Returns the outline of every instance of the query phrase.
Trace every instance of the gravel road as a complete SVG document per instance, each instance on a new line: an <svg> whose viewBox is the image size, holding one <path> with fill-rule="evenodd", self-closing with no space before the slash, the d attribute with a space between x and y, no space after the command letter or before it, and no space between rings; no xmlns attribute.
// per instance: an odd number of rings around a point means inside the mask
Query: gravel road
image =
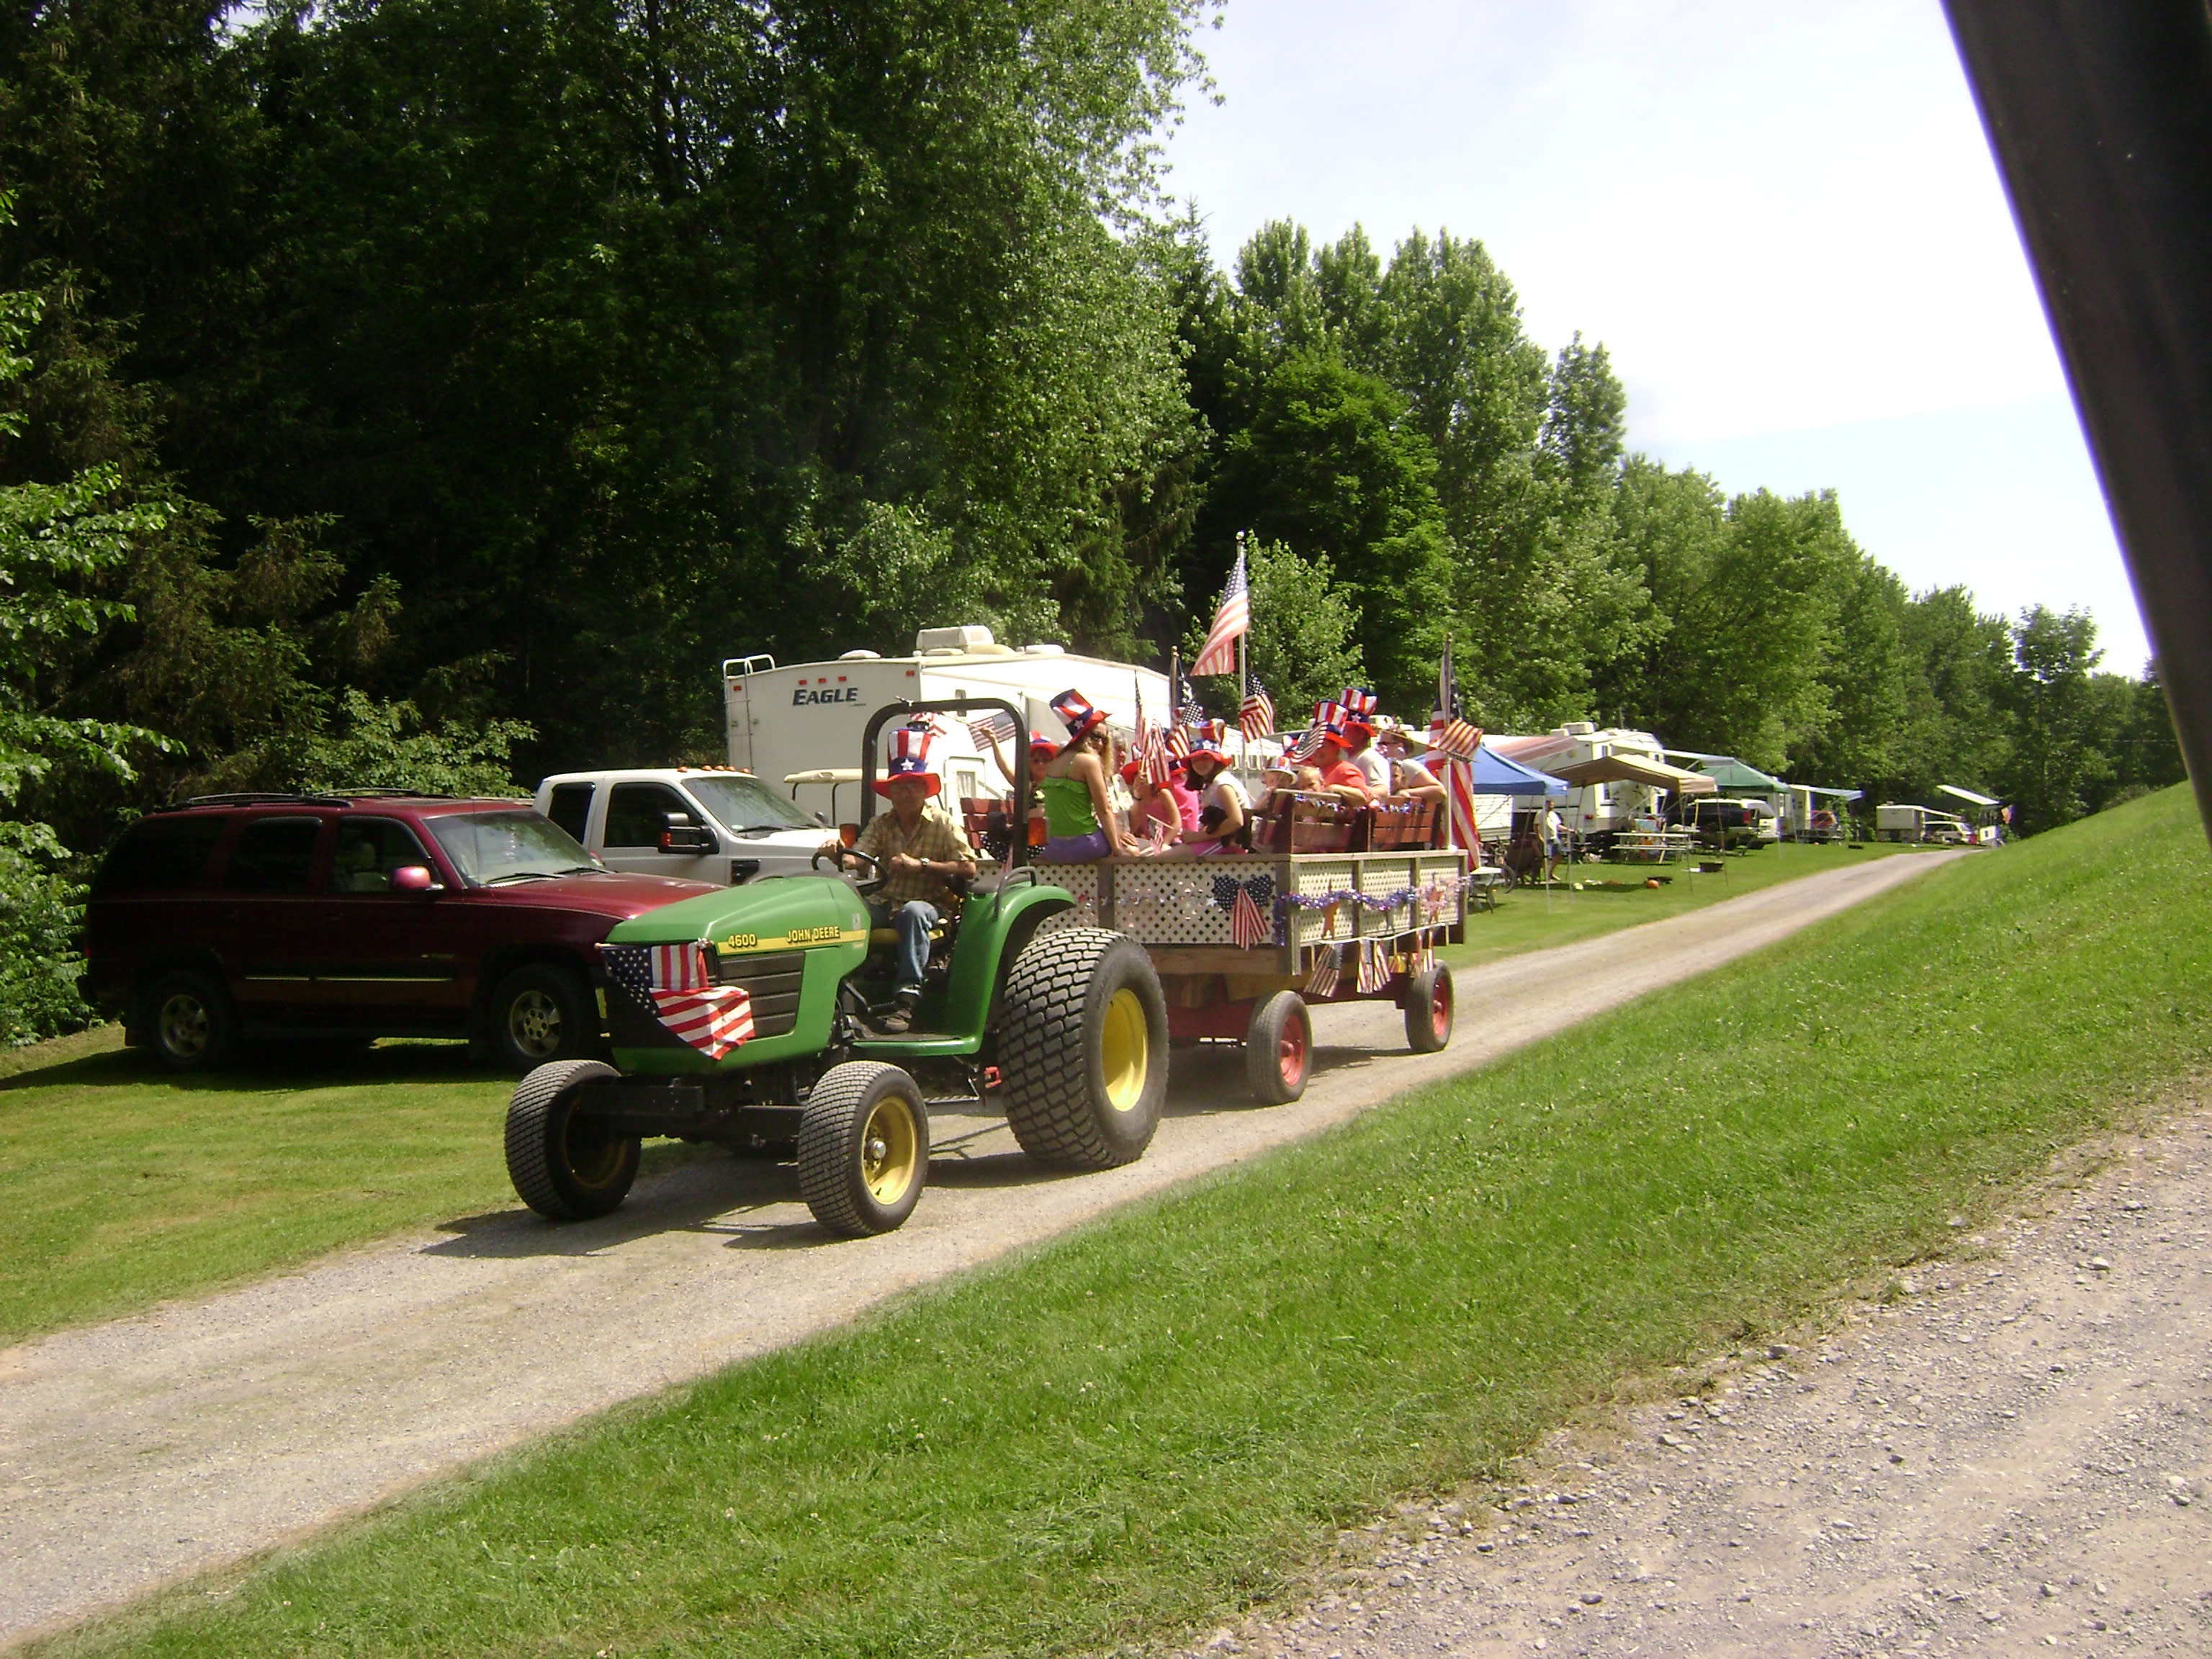
<svg viewBox="0 0 2212 1659"><path fill-rule="evenodd" d="M1459 978L1459 1033L1443 1054L1407 1054L1399 1014L1385 1004L1316 1011L1317 1074L1299 1103L1261 1110L1244 1102L1237 1053L1178 1054L1169 1116L1144 1161L1120 1170L1072 1177L1048 1176L1022 1157L998 1119L937 1119L930 1189L905 1229L878 1239L831 1243L810 1222L789 1169L713 1158L641 1185L622 1211L600 1221L556 1229L516 1208L372 1247L215 1297L0 1351L0 1646L356 1513L467 1462L622 1401L807 1337L902 1291L1041 1241L1147 1194L1326 1128L1412 1086L1477 1066L1651 990L1753 951L1960 854L1888 858L1774 886L1660 923L1496 963Z"/></svg>
<svg viewBox="0 0 2212 1659"><path fill-rule="evenodd" d="M1379 1540L1347 1536L1348 1568L1333 1592L1289 1620L1218 1634L1200 1651L1297 1659L1404 1659L1431 1655L1830 1656L2057 1650L2081 1656L2212 1652L2212 1130L2194 1099L2166 1132L2129 1145L2084 1185L2062 1181L2002 1229L1966 1237L1955 1261L1917 1267L1825 1335L1709 1363L1672 1401L1632 1411L1610 1427L1556 1436L1511 1488L1392 1518Z"/></svg>

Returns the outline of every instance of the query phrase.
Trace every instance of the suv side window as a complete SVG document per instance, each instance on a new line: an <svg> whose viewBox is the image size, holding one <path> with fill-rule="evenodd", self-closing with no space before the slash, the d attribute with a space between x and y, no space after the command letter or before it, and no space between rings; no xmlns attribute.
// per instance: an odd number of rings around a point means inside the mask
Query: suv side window
<svg viewBox="0 0 2212 1659"><path fill-rule="evenodd" d="M380 894L391 891L392 871L412 865L435 868L417 839L405 824L388 818L349 817L340 819L333 857L331 889L336 894Z"/></svg>
<svg viewBox="0 0 2212 1659"><path fill-rule="evenodd" d="M629 782L614 785L607 811L605 844L609 848L658 848L662 832L669 826L672 813L678 823L696 823L698 818L687 802L673 790L659 783Z"/></svg>
<svg viewBox="0 0 2212 1659"><path fill-rule="evenodd" d="M294 895L309 890L314 849L323 824L319 818L260 817L247 822L232 849L222 883L226 891Z"/></svg>
<svg viewBox="0 0 2212 1659"><path fill-rule="evenodd" d="M93 884L92 896L102 898L156 891L189 890L202 884L210 855L229 819L222 814L200 814L189 817L147 818L130 829L106 858Z"/></svg>
<svg viewBox="0 0 2212 1659"><path fill-rule="evenodd" d="M588 817L595 786L588 781L556 784L551 792L547 814L552 822L580 844L585 842Z"/></svg>

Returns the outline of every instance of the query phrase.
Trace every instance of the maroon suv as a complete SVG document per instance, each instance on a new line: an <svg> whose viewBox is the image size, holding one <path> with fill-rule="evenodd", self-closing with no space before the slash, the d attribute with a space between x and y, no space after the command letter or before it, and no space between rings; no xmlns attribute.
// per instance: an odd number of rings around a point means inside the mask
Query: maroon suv
<svg viewBox="0 0 2212 1659"><path fill-rule="evenodd" d="M243 1038L368 1040L380 1036L467 1036L515 1070L593 1051L599 1036L598 945L620 920L714 889L704 884L604 870L575 841L524 802L361 794L206 797L142 818L109 853L91 890L86 927L87 972L79 984L88 1002L125 1018L127 1041L179 1071L220 1064Z"/></svg>

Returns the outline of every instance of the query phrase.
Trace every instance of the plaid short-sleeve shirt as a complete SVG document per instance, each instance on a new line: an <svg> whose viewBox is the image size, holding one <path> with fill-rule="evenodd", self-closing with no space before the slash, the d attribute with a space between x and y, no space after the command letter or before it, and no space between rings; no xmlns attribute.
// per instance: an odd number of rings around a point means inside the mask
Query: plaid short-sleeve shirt
<svg viewBox="0 0 2212 1659"><path fill-rule="evenodd" d="M877 860L884 868L886 881L876 896L878 902L894 907L918 899L949 913L961 900L941 876L922 872L890 870L889 860L899 853L935 862L957 860L972 866L975 858L963 834L941 808L927 803L911 836L901 833L895 811L884 810L871 819L857 839L855 849Z"/></svg>

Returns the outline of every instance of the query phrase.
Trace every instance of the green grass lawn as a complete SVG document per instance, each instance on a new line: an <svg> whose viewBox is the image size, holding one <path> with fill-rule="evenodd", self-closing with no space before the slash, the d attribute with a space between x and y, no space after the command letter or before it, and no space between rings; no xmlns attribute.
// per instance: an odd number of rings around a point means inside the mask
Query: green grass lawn
<svg viewBox="0 0 2212 1659"><path fill-rule="evenodd" d="M1696 860L1662 868L1603 863L1562 866L1559 881L1550 889L1520 888L1501 898L1496 912L1478 912L1468 917L1466 943L1445 954L1454 967L1474 966L1527 951L1568 944L1638 924L1672 917L1788 880L1894 855L1920 855L1922 848L1887 843L1866 843L1863 847L1777 845L1738 856L1702 860L1723 864L1722 874L1695 874ZM1571 887L1571 883L1599 881L1636 884L1626 890ZM1640 883L1653 876L1672 878L1654 890Z"/></svg>
<svg viewBox="0 0 2212 1659"><path fill-rule="evenodd" d="M1479 1477L1619 1382L1802 1319L1838 1285L1954 1244L1949 1217L1984 1218L2062 1146L2136 1115L2212 1051L2212 861L2186 792L2176 789L2003 852L1962 861L1826 923L1808 938L1632 1005L1479 1073L1405 1097L1322 1139L1249 1164L815 1340L506 1458L217 1587L197 1586L55 1644L68 1653L951 1656L1100 1652L1168 1639L1304 1588L1342 1528L1392 1501Z"/></svg>
<svg viewBox="0 0 2212 1659"><path fill-rule="evenodd" d="M366 1054L321 1056L275 1051L218 1079L167 1080L120 1048L120 1030L109 1027L0 1055L0 1343L106 1316L294 1264L343 1246L515 1202L503 1170L499 1133L511 1079L470 1067L461 1044L386 1043ZM1579 894L1521 894L1470 921L1470 945L1451 956L1456 964L1556 944L1676 913L1687 904L1868 855L1791 848L1729 860L1729 875L1700 890ZM649 1150L649 1168L692 1154L664 1142Z"/></svg>

